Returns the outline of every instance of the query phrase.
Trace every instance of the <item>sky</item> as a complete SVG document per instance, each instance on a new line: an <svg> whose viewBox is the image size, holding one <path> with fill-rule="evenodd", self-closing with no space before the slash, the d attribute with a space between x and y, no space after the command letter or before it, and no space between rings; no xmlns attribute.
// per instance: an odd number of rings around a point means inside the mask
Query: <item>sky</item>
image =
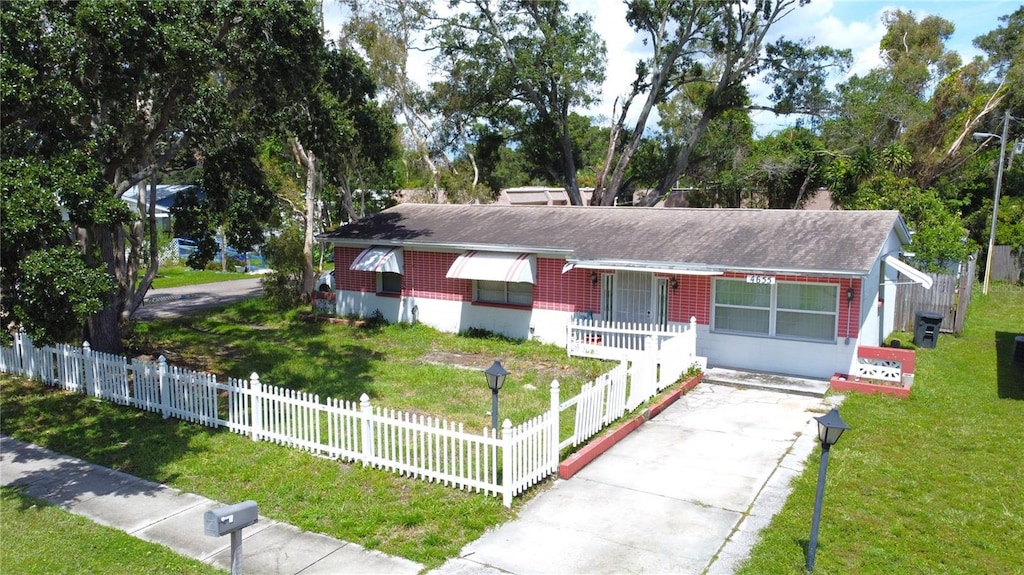
<svg viewBox="0 0 1024 575"><path fill-rule="evenodd" d="M880 17L888 10L902 9L913 12L919 19L929 15L938 15L954 23L956 31L946 45L959 53L965 62L980 54L972 45L973 38L997 28L1001 23L997 18L1011 13L1020 6L1020 0L890 0L813 0L810 4L800 7L781 21L772 39L782 35L791 40L810 39L812 44L823 44L852 51L854 61L846 76L834 78L839 82L853 75L862 75L881 64L878 47L885 30ZM647 54L641 40L625 22L625 5L615 0L567 0L571 11L588 12L594 16L594 30L605 39L607 50L607 71L599 102L589 109L580 111L592 117L606 119L612 116L612 105L616 96L625 94L629 87L636 61ZM780 118L768 113L752 114L759 135L763 136L791 124L792 119ZM415 78L422 87L429 81L430 64L424 60L408 66L419 76ZM325 6L325 20L329 29L335 29L335 24L341 17L338 9L327 2ZM751 93L755 98L768 92L765 86L750 84ZM635 101L632 108L638 109L643 102Z"/></svg>

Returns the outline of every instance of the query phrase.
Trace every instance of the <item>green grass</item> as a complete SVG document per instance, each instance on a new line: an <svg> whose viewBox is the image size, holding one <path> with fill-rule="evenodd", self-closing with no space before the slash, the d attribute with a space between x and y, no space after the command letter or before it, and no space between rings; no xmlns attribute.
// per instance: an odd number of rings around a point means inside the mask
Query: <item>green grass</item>
<svg viewBox="0 0 1024 575"><path fill-rule="evenodd" d="M614 363L567 357L564 349L531 341L512 341L496 337L466 337L441 332L422 325L398 324L375 328L307 321L298 313L279 314L258 297L218 311L198 313L179 320L144 323L136 326L135 345L151 356L164 355L170 363L236 378L247 378L256 372L264 383L357 402L364 392L372 403L399 410L442 417L463 423L474 432L490 425L491 398L483 372L497 358L510 373L500 394L499 415L517 425L549 409L551 380L559 379L563 401L576 394L583 384L610 370Z"/></svg>
<svg viewBox="0 0 1024 575"><path fill-rule="evenodd" d="M46 575L93 573L134 575L140 573L185 574L218 574L223 572L213 567L182 556L163 546L143 541L118 530L102 526L53 506L47 505L10 488L0 488L0 540L4 541L0 555L0 566L5 574Z"/></svg>
<svg viewBox="0 0 1024 575"><path fill-rule="evenodd" d="M962 337L941 334L935 349L917 349L916 381L909 400L851 394L840 407L843 419L853 427L833 449L830 458L815 572L821 574L1024 574L1024 368L1012 363L1013 336L1024 333L1024 288L995 283L986 297L975 290ZM780 514L773 520L740 573L745 575L803 573L819 462L817 449Z"/></svg>
<svg viewBox="0 0 1024 575"><path fill-rule="evenodd" d="M225 430L215 430L46 388L36 383L0 375L0 418L3 434L229 504L250 498L259 502L262 515L435 567L490 529L514 516L497 498L317 457L293 449L251 440ZM392 326L369 328L305 321L297 313L277 314L258 299L178 320L139 324L134 343L151 354L165 354L171 362L241 378L257 371L264 382L351 400L366 392L376 405L446 417L477 430L489 425L490 394L482 371L497 357L512 372L501 393L501 415L518 424L548 408L550 379L563 380L563 399L575 394L581 385L612 367L605 362L567 358L563 349L531 342L512 342L499 338L470 338L441 333L423 326Z"/></svg>
<svg viewBox="0 0 1024 575"><path fill-rule="evenodd" d="M161 266L152 286L153 289L160 289L226 281L250 278L254 275L230 271L226 272L207 270L196 270L183 266Z"/></svg>
<svg viewBox="0 0 1024 575"><path fill-rule="evenodd" d="M503 507L500 498L470 493L433 483L312 456L304 452L173 419L163 420L159 415L105 403L0 374L2 433L118 470L227 503L251 499L258 501L264 516L436 567L486 530L511 518L513 511Z"/></svg>

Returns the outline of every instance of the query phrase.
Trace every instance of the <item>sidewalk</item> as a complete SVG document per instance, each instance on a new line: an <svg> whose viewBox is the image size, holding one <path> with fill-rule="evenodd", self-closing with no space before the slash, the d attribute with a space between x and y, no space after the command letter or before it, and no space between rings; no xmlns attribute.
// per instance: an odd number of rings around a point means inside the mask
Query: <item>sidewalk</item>
<svg viewBox="0 0 1024 575"><path fill-rule="evenodd" d="M196 495L187 493L0 435L0 485L23 488L25 494L53 504L101 524L117 528L141 539L164 545L179 553L225 569L230 569L230 537L213 538L204 535L203 518L205 512L225 505ZM292 575L341 574L418 574L424 566L408 560L365 549L356 544L309 532L261 516L257 524L243 530L243 573Z"/></svg>

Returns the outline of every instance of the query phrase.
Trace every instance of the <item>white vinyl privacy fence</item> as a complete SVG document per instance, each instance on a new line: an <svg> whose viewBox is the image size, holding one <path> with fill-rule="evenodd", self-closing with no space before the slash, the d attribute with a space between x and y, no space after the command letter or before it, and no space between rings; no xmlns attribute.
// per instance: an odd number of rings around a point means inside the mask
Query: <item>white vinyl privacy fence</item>
<svg viewBox="0 0 1024 575"><path fill-rule="evenodd" d="M0 347L0 370L99 399L211 427L223 427L258 441L266 441L345 461L354 462L460 488L502 497L504 505L510 506L513 498L557 471L561 449L582 444L600 430L680 378L691 365L667 360L675 351L670 340L632 360L623 360L613 370L584 386L580 394L562 404L559 400L559 382L552 381L548 411L516 427L506 418L501 430L486 429L478 433L466 432L461 423L371 405L367 394L354 403L262 383L255 373L248 379L229 378L220 383L214 375L168 365L164 358L151 362L92 351L87 343L81 348L64 345L36 347L25 334L16 334L12 347ZM573 418L572 434L560 442L560 419Z"/></svg>

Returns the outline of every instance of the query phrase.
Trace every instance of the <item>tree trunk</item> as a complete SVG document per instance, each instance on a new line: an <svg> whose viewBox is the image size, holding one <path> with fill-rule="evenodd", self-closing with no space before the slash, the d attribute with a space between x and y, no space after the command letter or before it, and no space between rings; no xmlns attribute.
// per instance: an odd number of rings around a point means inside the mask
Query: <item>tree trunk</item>
<svg viewBox="0 0 1024 575"><path fill-rule="evenodd" d="M679 178L689 166L689 158L691 151L704 135L712 118L712 114L706 107L701 118L687 142L679 149L672 168L665 176L655 191L644 198L643 205L650 206L656 204L658 200L670 192Z"/></svg>
<svg viewBox="0 0 1024 575"><path fill-rule="evenodd" d="M306 169L306 183L304 195L304 205L303 216L304 224L302 294L307 294L313 291L316 277L312 263L312 249L315 220L316 197L319 167L317 158L312 150L306 151L297 138L292 137L291 141L293 152L298 162Z"/></svg>

